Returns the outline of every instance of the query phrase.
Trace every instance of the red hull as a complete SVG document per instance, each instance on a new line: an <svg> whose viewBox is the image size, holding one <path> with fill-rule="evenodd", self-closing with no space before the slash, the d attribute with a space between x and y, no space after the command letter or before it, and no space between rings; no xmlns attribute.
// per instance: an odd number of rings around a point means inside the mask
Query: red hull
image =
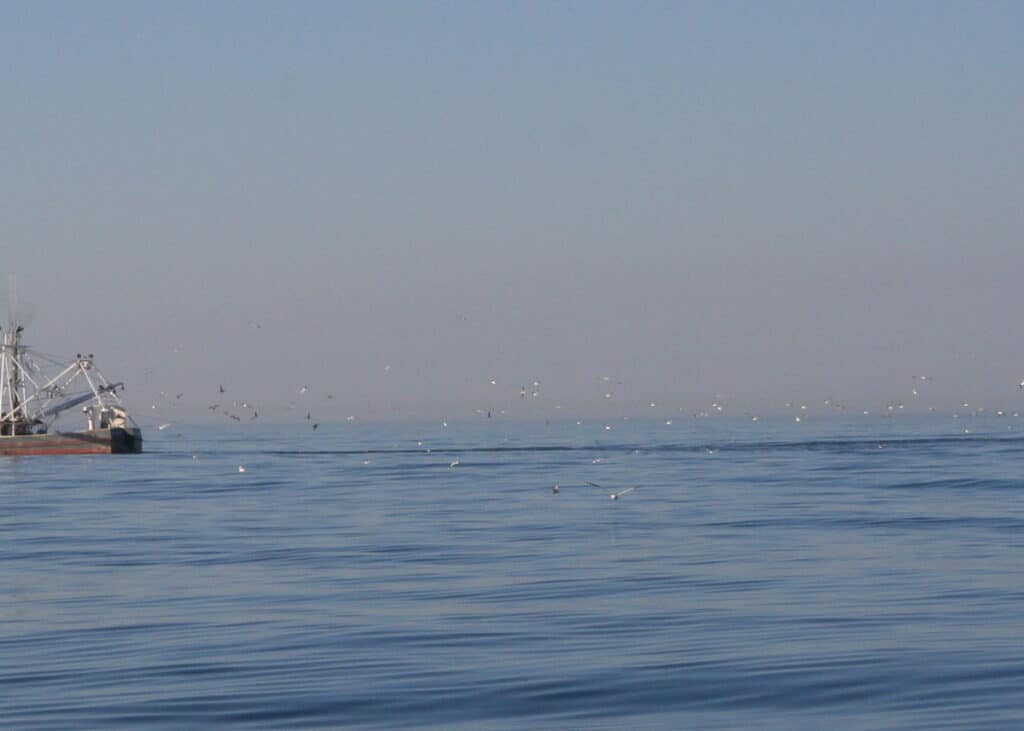
<svg viewBox="0 0 1024 731"><path fill-rule="evenodd" d="M142 432L136 428L125 429L115 428L113 429L100 429L91 431L34 435L0 436L0 455L10 456L25 455L93 454L130 453L138 453L142 451Z"/></svg>

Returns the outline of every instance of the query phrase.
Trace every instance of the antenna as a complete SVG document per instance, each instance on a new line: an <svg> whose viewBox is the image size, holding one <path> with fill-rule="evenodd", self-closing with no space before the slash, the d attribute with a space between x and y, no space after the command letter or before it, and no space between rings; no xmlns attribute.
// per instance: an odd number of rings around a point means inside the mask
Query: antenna
<svg viewBox="0 0 1024 731"><path fill-rule="evenodd" d="M16 328L17 323L16 310L16 280L14 274L10 274L8 280L9 280L8 291L8 318L9 326L12 331Z"/></svg>

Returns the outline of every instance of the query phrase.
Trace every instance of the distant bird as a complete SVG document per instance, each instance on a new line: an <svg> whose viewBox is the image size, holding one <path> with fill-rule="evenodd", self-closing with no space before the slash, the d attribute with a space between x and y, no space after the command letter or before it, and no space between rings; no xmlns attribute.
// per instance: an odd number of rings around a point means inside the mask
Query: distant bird
<svg viewBox="0 0 1024 731"><path fill-rule="evenodd" d="M453 468L461 464L459 459L455 459L457 460L452 461L448 467Z"/></svg>
<svg viewBox="0 0 1024 731"><path fill-rule="evenodd" d="M552 488L553 495L554 494L559 494L560 490L559 484L555 484Z"/></svg>
<svg viewBox="0 0 1024 731"><path fill-rule="evenodd" d="M629 493L636 489L635 487L630 487L623 490L616 492L609 493L609 498L612 500L618 500L622 496ZM602 486L598 484L593 482L587 481L586 484L603 490L607 489Z"/></svg>
<svg viewBox="0 0 1024 731"><path fill-rule="evenodd" d="M314 431L318 429L319 424L317 423L313 423L312 426L312 428Z"/></svg>
<svg viewBox="0 0 1024 731"><path fill-rule="evenodd" d="M172 425L169 423L165 423L158 426L158 430L163 430L167 428Z"/></svg>
<svg viewBox="0 0 1024 731"><path fill-rule="evenodd" d="M308 391L308 387L306 385L302 385L299 390L299 394L304 393Z"/></svg>
<svg viewBox="0 0 1024 731"><path fill-rule="evenodd" d="M246 468L244 466L240 465L238 467L238 472L241 473L242 473L246 472Z"/></svg>

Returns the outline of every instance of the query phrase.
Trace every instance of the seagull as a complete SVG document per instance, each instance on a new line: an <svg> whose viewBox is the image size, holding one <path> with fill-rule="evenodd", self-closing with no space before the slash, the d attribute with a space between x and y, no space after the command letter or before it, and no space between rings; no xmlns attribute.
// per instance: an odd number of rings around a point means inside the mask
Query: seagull
<svg viewBox="0 0 1024 731"><path fill-rule="evenodd" d="M609 493L609 498L612 500L618 500L621 496L629 493L636 489L635 487L630 487L615 493ZM593 482L587 481L586 484L601 489L607 489L602 486L598 484Z"/></svg>
<svg viewBox="0 0 1024 731"><path fill-rule="evenodd" d="M169 423L165 423L158 426L158 430L163 430L167 428L172 425Z"/></svg>
<svg viewBox="0 0 1024 731"><path fill-rule="evenodd" d="M299 394L304 393L308 391L308 387L306 385L302 385L300 389L299 390Z"/></svg>
<svg viewBox="0 0 1024 731"><path fill-rule="evenodd" d="M238 472L241 473L242 473L246 472L246 468L244 466L240 465L238 467Z"/></svg>
<svg viewBox="0 0 1024 731"><path fill-rule="evenodd" d="M553 495L554 494L559 494L560 490L560 486L556 483L552 488Z"/></svg>
<svg viewBox="0 0 1024 731"><path fill-rule="evenodd" d="M452 468L456 467L456 466L460 465L460 460L456 459L450 463L449 467Z"/></svg>

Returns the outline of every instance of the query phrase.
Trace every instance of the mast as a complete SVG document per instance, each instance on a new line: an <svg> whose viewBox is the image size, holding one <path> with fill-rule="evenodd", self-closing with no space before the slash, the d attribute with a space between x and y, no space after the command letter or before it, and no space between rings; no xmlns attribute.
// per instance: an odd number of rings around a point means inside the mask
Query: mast
<svg viewBox="0 0 1024 731"><path fill-rule="evenodd" d="M19 433L18 426L26 422L25 415L19 411L24 385L20 365L20 337L23 327L12 322L10 329L3 334L1 374L3 374L3 382L0 386L0 434L13 435Z"/></svg>
<svg viewBox="0 0 1024 731"><path fill-rule="evenodd" d="M0 434L13 435L27 432L29 420L21 407L24 397L24 383L20 360L20 339L24 328L18 321L16 307L16 280L12 273L8 279L8 327L3 336L0 369Z"/></svg>

